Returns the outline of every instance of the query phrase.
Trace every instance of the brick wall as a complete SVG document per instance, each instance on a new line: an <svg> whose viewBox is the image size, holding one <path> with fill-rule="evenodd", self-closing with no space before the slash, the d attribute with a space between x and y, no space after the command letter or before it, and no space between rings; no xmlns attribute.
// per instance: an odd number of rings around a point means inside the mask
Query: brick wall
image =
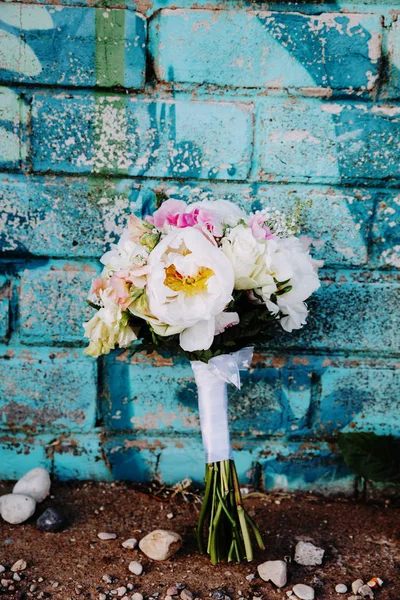
<svg viewBox="0 0 400 600"><path fill-rule="evenodd" d="M83 355L82 322L91 311L83 305L90 279L99 271L98 258L120 232L130 211L147 213L154 205L157 192L179 187L183 198L228 197L255 208L264 202L287 208L298 198L313 200L303 225L318 258L324 259L323 286L313 301L308 327L298 333L269 340L258 350L240 394L231 389L231 426L241 479L261 481L268 488L354 492L355 482L336 452L335 433L362 430L399 435L398 336L396 270L400 245L394 228L400 204L400 2L304 3L286 5L224 0L139 1L92 6L80 0L63 3L0 3L0 357L0 477L13 479L39 463L50 468L58 478L143 479L158 477L168 483L190 476L201 481L203 469L196 396L190 368L182 357L111 355L96 362Z"/></svg>

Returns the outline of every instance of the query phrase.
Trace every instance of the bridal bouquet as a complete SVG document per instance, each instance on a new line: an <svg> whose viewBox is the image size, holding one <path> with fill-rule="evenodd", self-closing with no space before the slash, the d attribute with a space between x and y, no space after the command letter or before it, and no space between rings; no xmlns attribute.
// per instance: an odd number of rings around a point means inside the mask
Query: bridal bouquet
<svg viewBox="0 0 400 600"><path fill-rule="evenodd" d="M104 269L101 277L93 281L88 301L98 312L84 325L85 335L90 341L85 353L96 357L115 348L138 347L180 350L190 359L198 389L200 420L206 456L205 494L197 529L197 538L200 551L209 553L211 561L253 559L251 532L262 549L263 544L258 528L244 510L229 438L227 407L227 383L240 387L240 371L250 367L253 345L262 339L267 328L290 332L305 325L308 311L305 301L319 286L316 261L312 259L305 244L298 237L297 213L288 216L275 209L268 208L249 214L228 200L206 200L189 204L179 199L168 198L154 213L143 220L132 214L121 238L101 259Z"/></svg>

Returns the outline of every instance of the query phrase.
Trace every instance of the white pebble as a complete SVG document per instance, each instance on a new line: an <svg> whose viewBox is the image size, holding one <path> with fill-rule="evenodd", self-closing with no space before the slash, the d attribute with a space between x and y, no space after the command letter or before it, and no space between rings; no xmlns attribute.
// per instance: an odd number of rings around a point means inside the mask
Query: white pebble
<svg viewBox="0 0 400 600"><path fill-rule="evenodd" d="M120 597L124 596L127 590L127 588L123 586L121 586L117 588L117 595Z"/></svg>
<svg viewBox="0 0 400 600"><path fill-rule="evenodd" d="M136 538L129 538L122 543L122 547L126 548L127 549L134 549L137 545L138 542Z"/></svg>
<svg viewBox="0 0 400 600"><path fill-rule="evenodd" d="M299 564L306 566L313 566L322 564L322 561L325 551L321 548L316 547L315 545L309 542L299 541L296 546L294 560Z"/></svg>
<svg viewBox="0 0 400 600"><path fill-rule="evenodd" d="M143 600L143 595L138 592L137 592L133 594L131 600Z"/></svg>
<svg viewBox="0 0 400 600"><path fill-rule="evenodd" d="M301 600L314 600L315 594L315 592L313 588L307 585L303 584L297 584L293 587L293 591L296 596Z"/></svg>
<svg viewBox="0 0 400 600"><path fill-rule="evenodd" d="M36 502L32 497L21 494L7 494L0 497L0 513L3 519L9 523L14 524L18 524L22 523L28 519L34 514L36 507Z"/></svg>
<svg viewBox="0 0 400 600"><path fill-rule="evenodd" d="M21 581L21 577L19 576L17 572L16 571L13 575L13 580L19 582Z"/></svg>
<svg viewBox="0 0 400 600"><path fill-rule="evenodd" d="M337 584L335 587L335 591L340 594L344 594L346 593L348 589L346 585L344 584Z"/></svg>
<svg viewBox="0 0 400 600"><path fill-rule="evenodd" d="M50 476L47 470L41 467L37 467L27 472L15 485L13 489L13 494L24 494L31 497L37 501L35 502L41 502L49 495L51 483Z"/></svg>
<svg viewBox="0 0 400 600"><path fill-rule="evenodd" d="M13 572L19 572L24 570L27 568L27 564L25 560L21 559L17 561L12 565L11 570Z"/></svg>
<svg viewBox="0 0 400 600"><path fill-rule="evenodd" d="M131 563L130 561L128 568L130 572L136 575L141 575L143 571L143 567L140 563L136 561L132 561Z"/></svg>
<svg viewBox="0 0 400 600"><path fill-rule="evenodd" d="M6 572L5 571L5 567L2 565L0 565L0 573Z"/></svg>
<svg viewBox="0 0 400 600"><path fill-rule="evenodd" d="M97 534L97 536L98 538L105 541L108 540L112 540L117 538L117 536L115 533L101 532Z"/></svg>
<svg viewBox="0 0 400 600"><path fill-rule="evenodd" d="M171 512L166 515L168 519L172 519L174 516L175 515Z"/></svg>

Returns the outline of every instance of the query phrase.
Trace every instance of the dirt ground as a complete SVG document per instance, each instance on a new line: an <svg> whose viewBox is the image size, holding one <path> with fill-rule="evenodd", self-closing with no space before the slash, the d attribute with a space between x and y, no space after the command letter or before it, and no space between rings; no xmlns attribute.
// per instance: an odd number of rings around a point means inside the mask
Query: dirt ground
<svg viewBox="0 0 400 600"><path fill-rule="evenodd" d="M241 596L250 600L257 596L265 600L287 599L286 593L296 583L305 583L315 587L317 600L337 600L349 597L335 593L335 583L345 583L350 587L352 581L360 577L366 581L373 576L381 577L385 585L374 594L378 600L400 600L400 507L392 503L370 504L344 499L327 500L313 495L271 494L245 500L246 507L260 525L266 545L266 551L258 551L253 563L211 565L207 557L199 555L196 550L194 531L199 505L194 496L169 495L155 487L141 488L128 484L71 483L53 485L51 497L38 507L35 517L21 525L0 524L0 563L7 568L0 576L2 580L11 578L10 566L17 560L24 559L28 566L21 574L21 581L13 581L11 590L0 583L0 600L47 598L58 600L98 599L100 593L108 593L107 598L118 598L116 590L130 583L133 587L127 597L138 591L146 598L164 599L168 586L181 582L198 598L220 598L219 590L235 600ZM303 567L292 561L289 565L289 584L280 590L261 580L257 573L257 565L266 560L292 558L295 544L301 539L310 541L326 550L323 566ZM153 562L136 549L128 550L120 545L126 539L132 537L140 538L155 528L173 529L183 535L184 543L180 552L166 562ZM62 509L68 520L67 529L57 533L43 533L36 528L35 519L46 508L52 506ZM144 573L138 577L129 573L128 563L133 560L141 561ZM101 541L97 536L99 532L117 533L117 540ZM12 491L11 483L1 483L0 494ZM112 583L104 583L103 575L111 575ZM38 589L29 591L35 583Z"/></svg>

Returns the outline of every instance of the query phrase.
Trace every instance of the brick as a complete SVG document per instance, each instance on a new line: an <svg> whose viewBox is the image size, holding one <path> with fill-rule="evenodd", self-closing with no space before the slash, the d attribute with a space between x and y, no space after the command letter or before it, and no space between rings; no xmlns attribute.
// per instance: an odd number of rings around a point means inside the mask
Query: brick
<svg viewBox="0 0 400 600"><path fill-rule="evenodd" d="M40 266L33 263L21 273L19 319L19 333L22 343L27 344L78 343L83 344L83 330L82 323L93 315L93 310L84 304L90 288L91 279L99 273L101 265L91 265L83 263L75 263L63 261L54 261L44 266Z"/></svg>
<svg viewBox="0 0 400 600"><path fill-rule="evenodd" d="M150 193L153 198L154 192L143 190L139 199L140 185L127 180L112 181L79 179L51 178L39 176L16 176L2 174L0 178L0 202L3 208L3 230L0 236L0 249L8 254L62 257L100 257L112 242L117 242L127 221L128 215L135 211L140 211Z"/></svg>
<svg viewBox="0 0 400 600"><path fill-rule="evenodd" d="M19 168L24 165L27 154L26 127L28 123L29 115L29 109L27 104L17 92L5 87L0 87L0 169L8 169Z"/></svg>
<svg viewBox="0 0 400 600"><path fill-rule="evenodd" d="M250 441L239 438L233 439L234 455L239 477L242 484L252 484L257 471L261 471L262 478L267 490L291 491L296 490L351 495L354 491L355 477L345 466L342 458L329 445L318 442L313 444L295 443L283 443L277 440L261 441ZM203 483L205 467L203 460L204 454L200 437L149 437L145 439L129 436L108 437L105 444L106 452L111 463L113 476L118 478L137 481L157 479L166 485L172 485L189 476L195 483Z"/></svg>
<svg viewBox="0 0 400 600"><path fill-rule="evenodd" d="M0 438L0 452L1 456L0 467L0 478L3 480L14 480L18 479L31 469L40 466L45 468L51 471L51 460L49 450L53 438L49 435L34 436L23 434L5 433Z"/></svg>
<svg viewBox="0 0 400 600"><path fill-rule="evenodd" d="M389 62L388 69L388 74L389 76L385 91L385 95L391 98L400 98L400 24L399 15L397 15L397 19L392 21L388 36L387 49Z"/></svg>
<svg viewBox="0 0 400 600"><path fill-rule="evenodd" d="M297 199L302 202L313 201L303 211L302 233L309 238L316 258L324 260L326 265L345 265L358 266L366 263L368 258L368 242L371 218L377 198L385 197L383 193L364 189L343 189L315 186L254 185L250 187L246 184L195 182L182 186L174 182L166 183L159 180L132 181L128 179L114 180L14 176L3 174L0 178L0 201L4 207L3 234L0 238L0 247L4 252L20 254L28 253L38 256L73 257L99 257L120 235L130 212L145 214L151 212L156 202L155 189L166 189L176 197L180 197L188 201L195 201L205 197L209 198L226 197L243 205L249 210L273 205L286 212L295 206Z"/></svg>
<svg viewBox="0 0 400 600"><path fill-rule="evenodd" d="M2 22L8 27L0 30L0 42L7 48L2 57L2 66L0 76L3 81L84 87L99 85L104 87L121 86L129 88L140 88L144 87L146 23L141 15L127 10L101 9L78 7L48 7L25 4L10 4L2 7Z"/></svg>
<svg viewBox="0 0 400 600"><path fill-rule="evenodd" d="M111 478L111 473L108 461L104 453L102 435L98 430L91 433L83 434L78 434L65 438L60 439L58 443L53 445L53 472L55 477L60 480L69 480L73 479L84 480L92 480L109 481Z"/></svg>
<svg viewBox="0 0 400 600"><path fill-rule="evenodd" d="M11 309L11 282L5 277L0 276L0 342L7 341L10 333Z"/></svg>
<svg viewBox="0 0 400 600"><path fill-rule="evenodd" d="M371 366L355 368L336 367L328 366L322 377L321 384L322 388L319 412L315 425L316 436L322 433L333 433L339 431L371 431L379 435L400 435L400 429L397 416L400 409L400 401L398 393L400 386L400 378L399 373L394 367L381 369L371 367ZM329 358L325 362L329 364Z"/></svg>
<svg viewBox="0 0 400 600"><path fill-rule="evenodd" d="M52 431L62 430L73 431L87 431L94 427L96 416L96 401L97 391L96 364L83 356L80 350L39 348L35 349L9 347L2 353L0 375L0 429L24 429Z"/></svg>
<svg viewBox="0 0 400 600"><path fill-rule="evenodd" d="M150 26L150 48L153 58L156 75L161 81L219 85L240 87L297 88L372 89L378 77L381 52L381 27L379 15L324 13L317 15L308 15L286 12L165 9L158 12Z"/></svg>
<svg viewBox="0 0 400 600"><path fill-rule="evenodd" d="M399 288L395 275L382 276L377 273L369 272L338 271L322 273L323 280L321 288L307 302L310 313L307 320L307 325L302 329L288 334L279 331L266 336L265 343L274 347L281 348L287 347L337 351L362 351L380 353L382 356L398 352L399 344L397 333L399 326L397 309Z"/></svg>
<svg viewBox="0 0 400 600"><path fill-rule="evenodd" d="M69 173L108 173L165 177L222 179L244 179L249 172L252 146L252 105L223 102L200 102L183 100L150 101L114 95L107 96L96 94L61 94L57 96L46 93L35 95L33 103L33 129L32 152L34 170L43 171L57 171Z"/></svg>
<svg viewBox="0 0 400 600"><path fill-rule="evenodd" d="M398 233L398 225L400 217L400 194L397 189L392 192L378 194L374 224L372 230L372 245L371 260L379 267L385 267L391 269L400 267L400 243Z"/></svg>
<svg viewBox="0 0 400 600"><path fill-rule="evenodd" d="M398 156L398 148L400 141L399 107L385 105L344 102L322 102L316 99L290 99L286 101L268 98L261 101L258 110L258 139L256 149L255 177L271 181L326 182L338 183L377 180L398 179L400 174Z"/></svg>
<svg viewBox="0 0 400 600"><path fill-rule="evenodd" d="M197 396L197 389L191 368L188 361L173 357L165 358L155 353L151 356L134 355L130 360L126 352L117 356L106 357L103 375L103 417L107 430L115 430L143 432L156 431L160 432L172 431L178 433L195 434L200 431ZM230 427L233 434L259 435L283 434L290 415L287 399L281 389L279 370L270 366L266 368L258 368L250 374L243 374L241 391L236 390L232 385L229 390L229 407Z"/></svg>

